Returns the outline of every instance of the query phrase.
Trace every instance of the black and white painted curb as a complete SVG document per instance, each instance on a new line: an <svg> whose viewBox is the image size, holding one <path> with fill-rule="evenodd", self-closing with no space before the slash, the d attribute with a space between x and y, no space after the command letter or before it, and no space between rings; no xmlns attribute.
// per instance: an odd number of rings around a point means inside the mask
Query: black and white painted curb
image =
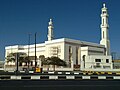
<svg viewBox="0 0 120 90"><path fill-rule="evenodd" d="M28 76L30 75L23 76L19 76L11 75L13 76L6 75L8 76L0 76L0 80L30 80L28 79L32 80L36 79L34 80L53 80L51 79L56 80L70 80L68 79L77 80L120 80L120 76L90 76L86 75L80 76L76 75L78 76L70 75L66 76L68 75L64 76L66 75L36 75Z"/></svg>
<svg viewBox="0 0 120 90"><path fill-rule="evenodd" d="M48 72L42 72L42 74L56 74L61 75L59 74L72 75L81 75L82 74L87 75L96 74L97 75L101 74L105 75L103 74L114 75L120 75L120 72L115 72L117 73L113 72L115 73L111 72L93 72L95 73L89 72L68 72L70 71L66 72L61 72L63 71L59 72L61 71L57 72L50 71ZM29 74L34 74L34 71L29 71ZM20 71L20 73L25 73L25 71ZM11 72L15 72L13 71L8 71Z"/></svg>
<svg viewBox="0 0 120 90"><path fill-rule="evenodd" d="M14 74L12 75L0 75L0 80L35 80L33 79L40 80L71 80L69 79L74 80L120 80L120 73L116 73L106 72L108 73L98 72L94 73L90 72L85 73L83 72L84 73L78 72L61 72L63 71L59 72L61 71L57 72L53 72L53 71L38 73L36 75L33 71L29 71L29 75L28 73L26 76L25 71L20 71L20 74L22 75L17 75L19 74L15 75ZM23 72L23 76L22 74Z"/></svg>
<svg viewBox="0 0 120 90"><path fill-rule="evenodd" d="M50 71L52 72L44 72L42 73L51 74L59 74L57 75L62 74L70 75L68 74L75 75L79 75L83 74L86 75L97 74L97 75L101 74L105 75L103 74L112 75L120 75L120 72L115 72L117 73L113 72L115 73L111 72L93 72L95 73L91 72L54 72ZM33 73L32 71L31 73Z"/></svg>

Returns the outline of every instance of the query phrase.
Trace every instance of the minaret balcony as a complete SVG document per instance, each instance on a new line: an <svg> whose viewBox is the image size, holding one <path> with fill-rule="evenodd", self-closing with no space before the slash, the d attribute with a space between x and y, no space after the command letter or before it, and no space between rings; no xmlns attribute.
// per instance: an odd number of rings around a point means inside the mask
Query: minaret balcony
<svg viewBox="0 0 120 90"><path fill-rule="evenodd" d="M103 25L102 23L100 26L102 28L109 28L109 25L107 24Z"/></svg>
<svg viewBox="0 0 120 90"><path fill-rule="evenodd" d="M107 14L101 14L101 17L106 17L110 16L106 13Z"/></svg>

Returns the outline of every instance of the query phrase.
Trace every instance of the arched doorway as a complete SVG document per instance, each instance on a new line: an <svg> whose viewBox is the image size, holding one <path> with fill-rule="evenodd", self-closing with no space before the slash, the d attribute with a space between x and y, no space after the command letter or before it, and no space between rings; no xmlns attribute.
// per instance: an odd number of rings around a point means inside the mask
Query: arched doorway
<svg viewBox="0 0 120 90"><path fill-rule="evenodd" d="M85 69L85 55L82 56L82 58L84 63L83 67L84 66Z"/></svg>

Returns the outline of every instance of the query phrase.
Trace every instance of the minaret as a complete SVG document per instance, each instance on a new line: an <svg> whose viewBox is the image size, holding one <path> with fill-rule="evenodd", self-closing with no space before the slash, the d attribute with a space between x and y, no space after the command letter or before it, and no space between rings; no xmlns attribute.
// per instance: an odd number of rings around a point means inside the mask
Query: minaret
<svg viewBox="0 0 120 90"><path fill-rule="evenodd" d="M52 19L50 19L48 29L48 41L54 40L53 39L53 29L54 27L53 26Z"/></svg>
<svg viewBox="0 0 120 90"><path fill-rule="evenodd" d="M101 16L101 39L100 43L101 45L105 45L106 50L105 48L106 55L110 55L110 43L109 37L108 33L109 35L108 31L109 27L108 22L108 15L109 17L107 9L104 3L103 6Z"/></svg>

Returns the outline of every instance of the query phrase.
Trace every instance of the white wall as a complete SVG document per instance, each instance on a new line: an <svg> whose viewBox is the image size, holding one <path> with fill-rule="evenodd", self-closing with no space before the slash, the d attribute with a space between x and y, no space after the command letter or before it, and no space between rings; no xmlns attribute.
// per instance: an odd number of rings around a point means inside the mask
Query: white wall
<svg viewBox="0 0 120 90"><path fill-rule="evenodd" d="M97 69L93 66L96 66L97 63L99 63L101 67L99 68L105 69L112 69L113 68L112 61L112 57L111 56L107 56L103 55L105 56L101 55L89 55L91 56L86 56L85 59L85 69ZM95 62L95 59L101 59L101 62ZM109 63L106 62L106 59L109 59ZM110 67L111 68L109 68L109 67Z"/></svg>
<svg viewBox="0 0 120 90"><path fill-rule="evenodd" d="M65 42L65 54L64 52L65 56L65 59L67 63L71 63L71 67L72 69L75 64L76 66L76 46L78 49L78 55L79 53L78 58L78 65L82 64L81 63L81 45L73 43ZM72 57L70 62L69 60L69 47L71 47L72 51Z"/></svg>
<svg viewBox="0 0 120 90"><path fill-rule="evenodd" d="M36 54L38 59L40 55L44 55L46 57L51 57L50 52L51 52L50 49L51 47L55 47L59 46L61 50L62 51L58 54L60 55L59 57L67 62L69 62L69 46L71 46L72 50L72 58L71 62L72 66L71 66L72 68L75 63L76 65L76 47L80 48L79 49L78 64L80 64L81 67L79 68L84 69L83 55L87 56L86 57L86 63L85 61L86 67L84 68L90 68L90 66L94 64L91 63L96 63L92 60L98 57L101 58L104 58L105 59L106 57L107 56L103 57L103 56L101 57L101 55L104 55L104 51L104 47L100 46L94 46L94 43L93 45L94 47L91 46L81 47L83 43L80 43L80 40L78 43L74 40L70 41L72 40L68 40L63 38L64 39L60 39L49 41L45 41L45 43L39 44L36 45ZM18 47L20 46L14 46L6 47L6 55L7 57L7 53L11 53L11 49L14 52L26 52L28 55L28 45L27 45L23 47L25 49L21 50L18 50ZM35 47L34 49L35 45L34 44L32 45L30 45L29 54L30 56L34 56L35 54ZM97 55L95 56L90 56L92 55ZM101 53L102 51L103 53ZM105 65L107 65L106 63Z"/></svg>
<svg viewBox="0 0 120 90"><path fill-rule="evenodd" d="M63 61L64 59L64 42L61 42L57 43L46 43L45 48L45 57L51 57L52 55L51 56L52 51L50 49L53 47L60 47L60 53L58 53L58 57L62 59Z"/></svg>

